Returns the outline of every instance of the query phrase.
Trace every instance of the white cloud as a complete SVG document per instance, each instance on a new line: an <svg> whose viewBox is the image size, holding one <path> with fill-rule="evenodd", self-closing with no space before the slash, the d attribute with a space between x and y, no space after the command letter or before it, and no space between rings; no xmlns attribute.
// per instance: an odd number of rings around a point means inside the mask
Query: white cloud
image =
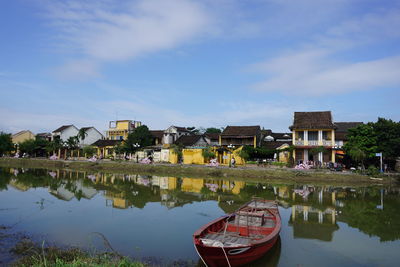
<svg viewBox="0 0 400 267"><path fill-rule="evenodd" d="M168 1L158 0L140 0L138 1L121 1L117 2L103 1L50 1L47 5L47 17L56 31L64 46L70 51L77 51L79 56L84 58L85 64L75 72L75 66L79 66L76 59L62 67L60 71L65 72L67 76L74 76L79 72L84 76L97 76L99 63L103 62L130 60L147 54L174 48L192 41L206 32L209 24L212 19L209 14L199 3L191 0L172 0ZM82 62L81 58L78 62Z"/></svg>
<svg viewBox="0 0 400 267"><path fill-rule="evenodd" d="M391 57L375 60L352 63L344 63L336 62L329 58L330 54L325 51L318 51L316 50L290 54L270 60L269 62L257 65L258 69L264 71L269 77L263 82L256 84L254 88L261 91L279 91L288 94L294 93L299 95L304 94L317 96L327 94L332 94L343 93L351 91L359 91L400 85L400 56Z"/></svg>
<svg viewBox="0 0 400 267"><path fill-rule="evenodd" d="M394 29L400 28L400 9L393 10L380 10L373 13L368 13L349 20L343 20L336 23L332 22L323 34L314 34L308 43L298 45L298 49L283 53L258 64L254 64L249 68L264 74L266 78L252 86L258 91L276 91L291 94L315 96L376 89L400 86L400 59L399 52L390 56L379 56L379 50L360 57L352 56L352 52L356 55L360 46L363 50L371 46L371 50L375 50L377 44L382 45L391 40L399 40L400 33ZM340 58L347 58L341 61Z"/></svg>

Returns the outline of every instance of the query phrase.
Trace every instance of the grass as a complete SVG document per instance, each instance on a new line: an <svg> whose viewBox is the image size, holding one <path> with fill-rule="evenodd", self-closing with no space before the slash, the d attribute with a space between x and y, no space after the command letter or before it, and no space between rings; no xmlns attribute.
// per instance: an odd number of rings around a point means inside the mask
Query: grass
<svg viewBox="0 0 400 267"><path fill-rule="evenodd" d="M53 246L47 246L36 244L27 238L26 240L19 241L11 251L20 258L11 265L13 266L26 267L30 266L39 267L79 267L83 266L96 267L107 267L111 266L126 267L145 267L146 265L140 262L131 260L116 253L104 253L92 255L84 251L77 248L60 249L60 248Z"/></svg>

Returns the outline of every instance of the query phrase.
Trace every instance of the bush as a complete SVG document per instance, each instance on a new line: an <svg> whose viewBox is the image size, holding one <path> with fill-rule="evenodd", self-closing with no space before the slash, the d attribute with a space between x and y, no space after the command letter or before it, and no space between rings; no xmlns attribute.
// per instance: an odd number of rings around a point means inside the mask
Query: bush
<svg viewBox="0 0 400 267"><path fill-rule="evenodd" d="M366 174L370 176L374 176L379 175L380 172L379 172L378 168L374 167L376 166L370 165L366 171Z"/></svg>
<svg viewBox="0 0 400 267"><path fill-rule="evenodd" d="M85 156L92 157L96 152L96 148L92 146L85 146L83 149L83 153L87 155Z"/></svg>

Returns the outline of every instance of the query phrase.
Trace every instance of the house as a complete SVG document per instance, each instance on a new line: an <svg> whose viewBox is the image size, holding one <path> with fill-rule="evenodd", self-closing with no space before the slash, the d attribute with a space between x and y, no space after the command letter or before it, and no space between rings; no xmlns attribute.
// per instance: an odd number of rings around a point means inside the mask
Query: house
<svg viewBox="0 0 400 267"><path fill-rule="evenodd" d="M73 125L65 125L58 128L52 132L52 141L58 139L63 140L61 141L66 141L71 137L76 137L79 131L78 128Z"/></svg>
<svg viewBox="0 0 400 267"><path fill-rule="evenodd" d="M277 150L276 159L281 162L286 162L286 164L289 160L289 152L284 150L287 148L292 144L292 134L290 133L275 133L270 130L262 130L263 138L263 140L261 146L267 149L272 150Z"/></svg>
<svg viewBox="0 0 400 267"><path fill-rule="evenodd" d="M335 147L339 149L341 149L343 146L348 140L347 136L348 134L349 129L355 128L360 125L364 123L362 122L337 122L333 123L337 126L337 128L335 132Z"/></svg>
<svg viewBox="0 0 400 267"><path fill-rule="evenodd" d="M79 139L80 146L83 146L90 145L97 141L97 140L104 139L104 137L96 128L91 126L92 127L82 127L81 130L84 130L85 134L85 137L82 139L80 136Z"/></svg>
<svg viewBox="0 0 400 267"><path fill-rule="evenodd" d="M150 130L150 132L153 138L153 145L162 145L163 138L164 132L163 130Z"/></svg>
<svg viewBox="0 0 400 267"><path fill-rule="evenodd" d="M224 130L220 135L219 146L238 146L249 145L255 147L259 146L261 142L261 130L260 126L227 126Z"/></svg>
<svg viewBox="0 0 400 267"><path fill-rule="evenodd" d="M108 156L114 155L114 147L122 142L121 140L112 140L104 139L100 139L95 142L91 145L97 148L97 156L103 158L104 158Z"/></svg>
<svg viewBox="0 0 400 267"><path fill-rule="evenodd" d="M165 130L163 134L163 137L162 144L167 147L173 144L182 136L187 136L192 135L192 131L191 133L187 128L183 127L173 126L171 126Z"/></svg>
<svg viewBox="0 0 400 267"><path fill-rule="evenodd" d="M44 140L51 141L52 137L52 134L50 133L38 133L37 135L36 133L36 138Z"/></svg>
<svg viewBox="0 0 400 267"><path fill-rule="evenodd" d="M12 135L12 142L15 144L21 143L27 140L31 140L35 139L35 135L32 132L28 130L24 130Z"/></svg>
<svg viewBox="0 0 400 267"><path fill-rule="evenodd" d="M126 140L129 134L136 128L141 126L143 124L139 121L125 120L118 120L114 121L110 121L109 124L109 130L106 131L106 139L113 140Z"/></svg>
<svg viewBox="0 0 400 267"><path fill-rule="evenodd" d="M335 129L338 127L333 123L332 116L330 111L319 111L315 112L294 112L293 125L288 128L292 131L292 143L296 149L293 152L294 159L297 163L310 161L313 162L335 162L335 152L332 148L335 143ZM321 148L322 147L324 151L314 152Z"/></svg>
<svg viewBox="0 0 400 267"><path fill-rule="evenodd" d="M203 148L208 146L209 144L205 136L201 135L184 135L180 137L175 141L175 144L179 144L187 148Z"/></svg>
<svg viewBox="0 0 400 267"><path fill-rule="evenodd" d="M214 146L218 146L219 144L219 137L220 133L206 133L204 134L206 139L209 144L209 145Z"/></svg>

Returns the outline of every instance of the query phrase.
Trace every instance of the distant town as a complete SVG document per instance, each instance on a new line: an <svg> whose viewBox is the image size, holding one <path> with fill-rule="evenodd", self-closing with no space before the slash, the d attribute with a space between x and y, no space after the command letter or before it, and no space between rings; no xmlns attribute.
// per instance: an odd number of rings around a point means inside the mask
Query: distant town
<svg viewBox="0 0 400 267"><path fill-rule="evenodd" d="M379 165L379 156L382 152L377 145L373 144L376 151L359 146L355 140L359 139L355 130L374 123L365 124L361 122L335 122L331 111L318 111L316 112L293 112L293 125L288 125L288 132L275 132L271 129L265 129L257 125L248 126L238 125L229 125L222 129L218 128L209 128L201 130L191 127L171 126L164 130L157 130L149 129L139 121L129 120L118 120L109 122L107 131L103 134L94 127L85 127L79 128L74 125L63 125L49 133L34 133L27 129L11 135L12 147L7 151L3 149L2 153L15 157L47 157L51 159L92 160L115 160L120 159L142 163L171 163L194 164L214 166L222 165L233 166L249 164L287 166L303 169L316 168L329 168L335 170L341 170L345 168L366 168L365 164L373 166L381 171L396 168L396 155L385 155L386 159L384 164ZM399 127L397 123L390 120L380 119L393 123L395 127Z"/></svg>

